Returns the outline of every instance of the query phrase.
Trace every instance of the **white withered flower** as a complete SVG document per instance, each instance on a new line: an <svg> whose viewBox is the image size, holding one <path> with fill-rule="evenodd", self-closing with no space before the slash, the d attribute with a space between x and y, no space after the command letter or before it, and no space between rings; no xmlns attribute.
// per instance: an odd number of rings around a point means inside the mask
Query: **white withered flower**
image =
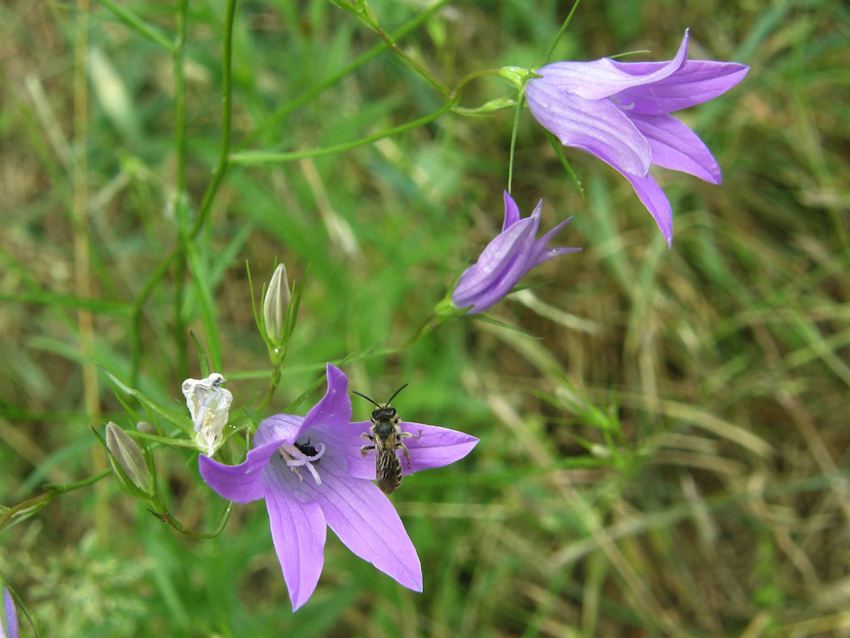
<svg viewBox="0 0 850 638"><path fill-rule="evenodd" d="M222 442L222 432L227 422L229 410L233 398L231 392L221 386L226 381L221 374L214 372L204 379L188 379L183 382L182 389L194 425L195 439L198 446L207 456L212 456Z"/></svg>

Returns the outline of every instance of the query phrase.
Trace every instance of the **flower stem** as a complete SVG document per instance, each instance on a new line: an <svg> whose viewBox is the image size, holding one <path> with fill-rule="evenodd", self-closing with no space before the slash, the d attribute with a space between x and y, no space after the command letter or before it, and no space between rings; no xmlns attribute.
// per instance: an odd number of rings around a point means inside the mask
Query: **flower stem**
<svg viewBox="0 0 850 638"><path fill-rule="evenodd" d="M222 76L222 132L219 153L219 159L210 182L204 194L198 215L187 235L187 241L196 238L202 229L213 203L219 187L228 169L231 138L232 104L232 38L236 4L237 0L228 0L226 12L223 49ZM131 358L131 384L136 385L140 366L142 346L141 341L142 315L145 304L156 287L165 276L174 262L184 264L186 257L185 242L180 242L163 259L145 283L134 301L131 316L132 353ZM178 271L186 266L180 265Z"/></svg>
<svg viewBox="0 0 850 638"><path fill-rule="evenodd" d="M98 482L109 475L112 469L108 468L94 475L78 481L66 484L46 484L44 487L45 491L51 491L58 495L77 490L88 486Z"/></svg>
<svg viewBox="0 0 850 638"><path fill-rule="evenodd" d="M291 113L310 101L338 82L342 79L373 59L390 46L385 42L380 42L356 58L352 62L292 99L285 102L250 134L243 141L239 148L244 148L254 142L261 133L278 125ZM442 8L450 0L438 0L424 11L403 25L391 34L393 41L397 42L405 37Z"/></svg>
<svg viewBox="0 0 850 638"><path fill-rule="evenodd" d="M449 88L433 75L427 67L406 53L396 44L391 35L388 34L377 24L373 27L375 31L393 52L397 55L415 72L428 82L444 97L449 97Z"/></svg>
<svg viewBox="0 0 850 638"><path fill-rule="evenodd" d="M39 511L53 500L56 496L88 486L98 482L111 474L112 470L108 468L92 476L70 484L47 484L41 493L33 497L28 498L0 511L0 530L14 523L30 517Z"/></svg>
<svg viewBox="0 0 850 638"><path fill-rule="evenodd" d="M232 510L233 502L228 502L216 527L210 532L198 532L188 529L163 506L158 509L149 509L150 512L164 523L167 524L178 532L186 536L199 540L207 540L212 539L220 535L229 519Z"/></svg>
<svg viewBox="0 0 850 638"><path fill-rule="evenodd" d="M188 212L186 202L186 116L184 63L187 22L188 0L179 0L177 11L177 33L172 50L172 60L175 89L175 133L176 179L173 207L178 226L179 242L185 253L186 227ZM179 259L176 265L174 299L174 337L177 359L176 366L179 376L188 376L188 355L182 311L185 288L185 275L186 265L185 260Z"/></svg>
<svg viewBox="0 0 850 638"><path fill-rule="evenodd" d="M233 28L237 0L228 0L226 13L223 49L222 78L222 132L219 150L219 158L212 178L203 196L198 216L195 221L190 234L192 238L196 237L203 226L211 208L220 185L229 167L229 163L232 123L232 74Z"/></svg>
<svg viewBox="0 0 850 638"><path fill-rule="evenodd" d="M452 109L456 104L456 99L449 99L441 108L434 112L398 126L355 140L331 146L300 151L281 152L267 151L242 151L234 153L230 156L230 160L233 164L246 165L257 165L283 163L307 158L331 155L354 149L397 134L412 129L428 124Z"/></svg>
<svg viewBox="0 0 850 638"><path fill-rule="evenodd" d="M542 65L548 64L560 39L570 24L573 17L577 10L581 0L575 0L570 11L564 20L559 30L548 51L545 59Z"/></svg>
<svg viewBox="0 0 850 638"><path fill-rule="evenodd" d="M508 178L507 188L509 195L512 191L512 183L516 144L520 119L525 99L525 93L524 88L519 91L517 100L512 129L509 155Z"/></svg>
<svg viewBox="0 0 850 638"><path fill-rule="evenodd" d="M270 403L279 384L281 379L281 370L283 363L283 356L280 360L274 363L268 389L263 399L258 406L258 412L262 414L266 409Z"/></svg>

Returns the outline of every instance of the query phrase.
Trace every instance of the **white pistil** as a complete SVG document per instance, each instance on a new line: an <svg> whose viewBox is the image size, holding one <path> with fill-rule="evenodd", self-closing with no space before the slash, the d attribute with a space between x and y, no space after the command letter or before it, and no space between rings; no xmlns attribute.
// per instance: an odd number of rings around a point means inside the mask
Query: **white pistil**
<svg viewBox="0 0 850 638"><path fill-rule="evenodd" d="M279 452L282 458L293 473L303 482L303 478L298 469L300 467L305 467L310 473L317 485L321 485L321 478L313 464L321 459L326 449L326 445L318 443L314 446L317 452L313 455L308 455L303 452L295 445L284 445L279 448Z"/></svg>

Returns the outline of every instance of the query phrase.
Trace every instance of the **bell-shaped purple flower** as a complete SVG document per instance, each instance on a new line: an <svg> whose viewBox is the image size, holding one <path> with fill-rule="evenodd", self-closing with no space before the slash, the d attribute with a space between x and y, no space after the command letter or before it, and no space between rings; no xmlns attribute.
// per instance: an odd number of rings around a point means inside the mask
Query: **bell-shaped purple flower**
<svg viewBox="0 0 850 638"><path fill-rule="evenodd" d="M669 245L672 240L672 211L666 195L648 171L654 165L687 173L714 184L721 183L721 173L718 163L701 139L687 126L669 114L718 97L742 81L750 68L741 63L687 59L688 35L687 29L675 58L667 62L620 62L607 58L586 62L559 62L547 65L536 72L543 77L530 80L525 87L530 112L542 126L558 137L563 145L579 148L606 162L626 177L641 201L653 216Z"/></svg>
<svg viewBox="0 0 850 638"><path fill-rule="evenodd" d="M223 465L203 455L199 459L200 472L207 484L224 498L240 503L265 499L273 541L294 610L302 606L315 590L323 567L327 525L352 552L412 590L422 592L422 571L416 551L393 505L375 484L375 460L364 457L360 449L364 443L362 423L351 423L351 407L347 377L330 363L327 367L327 393L304 417L282 414L273 416L261 422L245 462L236 466ZM406 439L411 464L402 463L403 471L408 473L449 464L466 456L477 443L476 437L434 426L415 424L414 436Z"/></svg>
<svg viewBox="0 0 850 638"><path fill-rule="evenodd" d="M3 614L5 621L0 620L0 638L19 638L19 627L16 607L13 599L7 588L3 585L2 589L3 607Z"/></svg>
<svg viewBox="0 0 850 638"><path fill-rule="evenodd" d="M489 308L510 292L517 283L534 267L556 256L581 250L574 247L548 247L549 242L572 218L568 218L537 239L542 203L541 199L530 216L522 219L517 205L509 193L504 192L504 202L505 210L502 231L487 245L475 264L463 272L451 296L452 303L458 308L467 309L470 314L480 313Z"/></svg>

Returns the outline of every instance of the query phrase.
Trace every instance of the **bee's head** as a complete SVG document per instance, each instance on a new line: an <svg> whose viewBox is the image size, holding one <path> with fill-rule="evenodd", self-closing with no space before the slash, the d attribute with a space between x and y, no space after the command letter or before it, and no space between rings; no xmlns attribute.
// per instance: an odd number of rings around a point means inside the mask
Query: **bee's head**
<svg viewBox="0 0 850 638"><path fill-rule="evenodd" d="M397 418L391 417L373 421L373 432L376 437L382 441L387 441L388 438L396 432L397 426ZM395 414L394 409L392 414Z"/></svg>
<svg viewBox="0 0 850 638"><path fill-rule="evenodd" d="M372 420L377 422L386 421L392 421L396 417L397 413L396 409L390 405L386 405L373 410L371 416Z"/></svg>

